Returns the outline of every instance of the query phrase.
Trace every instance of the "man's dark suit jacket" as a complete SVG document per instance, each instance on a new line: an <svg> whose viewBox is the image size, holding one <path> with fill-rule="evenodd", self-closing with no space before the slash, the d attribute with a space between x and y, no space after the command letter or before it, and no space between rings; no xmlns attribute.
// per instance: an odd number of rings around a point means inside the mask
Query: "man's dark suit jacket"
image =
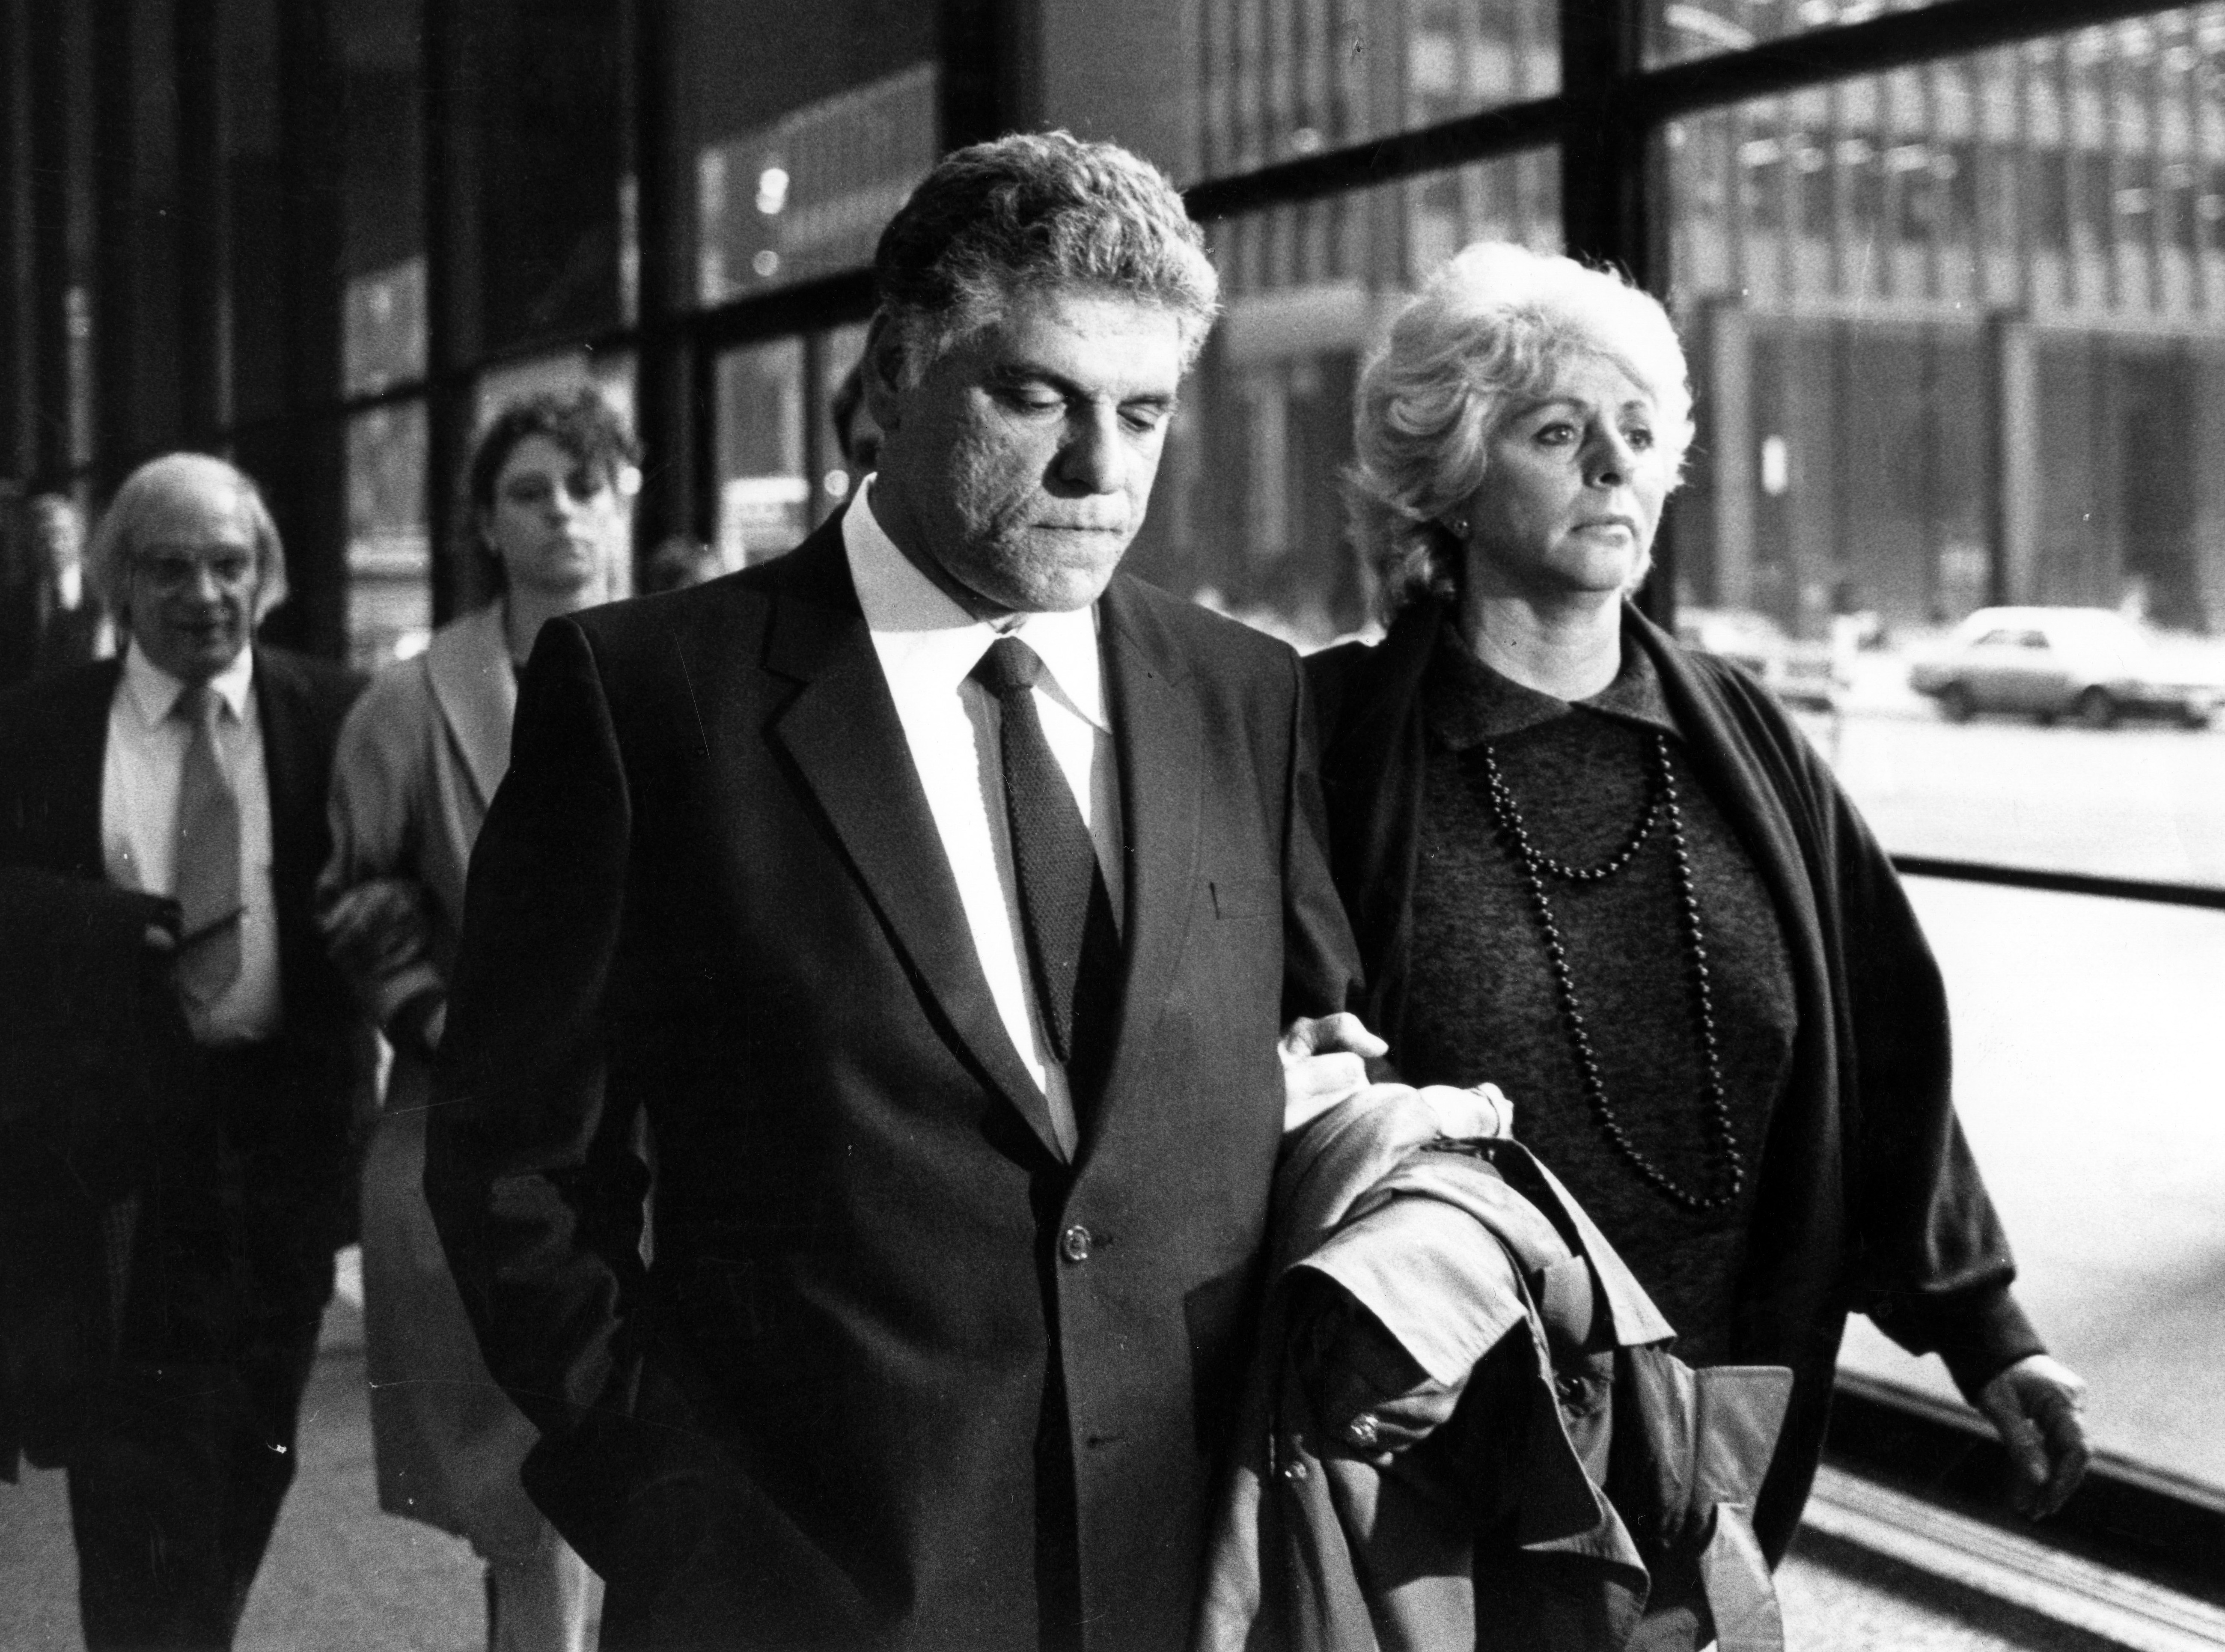
<svg viewBox="0 0 2225 1652"><path fill-rule="evenodd" d="M1055 1360L1077 1489L1081 1586L1088 1648L1174 1648L1187 1639L1213 1473L1243 1370L1284 1102L1275 1041L1286 1016L1342 1007L1352 944L1322 861L1296 658L1284 647L1121 576L1100 607L1107 700L1125 813L1125 995L1106 1084L1071 1170L1059 1160L1047 1109L1001 1024L853 588L836 523L786 557L704 586L548 623L523 681L510 772L476 848L428 1154L427 1191L492 1369L543 1430L526 1484L621 1602L717 1600L722 1646L1034 1647L1037 1431ZM656 1177L652 1265L637 1249L646 1172L632 1150L643 1119Z"/></svg>
<svg viewBox="0 0 2225 1652"><path fill-rule="evenodd" d="M271 1199L295 1207L305 1240L335 1248L353 1236L353 1148L369 1099L375 1045L345 983L327 956L311 909L314 882L329 850L326 795L338 728L362 681L345 668L258 645L254 675L270 801L274 885L283 1022L271 1059L273 1115L287 1118L296 1176L288 1187L265 1190ZM111 658L0 691L0 863L98 880L106 877L101 833L102 785L109 714L122 664Z"/></svg>

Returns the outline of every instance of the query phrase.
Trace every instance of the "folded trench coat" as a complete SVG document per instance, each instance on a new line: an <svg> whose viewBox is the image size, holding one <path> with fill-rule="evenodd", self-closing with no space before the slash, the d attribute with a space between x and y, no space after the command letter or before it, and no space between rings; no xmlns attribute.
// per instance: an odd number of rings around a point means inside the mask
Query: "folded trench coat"
<svg viewBox="0 0 2225 1652"><path fill-rule="evenodd" d="M1229 1482L1213 1531L1193 1652L1445 1652L1503 1646L1533 1652L1654 1652L1716 1642L1723 1652L1782 1652L1782 1623L1751 1513L1791 1393L1785 1367L1688 1368L1667 1351L1674 1334L1601 1235L1552 1175L1514 1142L1446 1143L1430 1107L1410 1096L1388 1102L1347 1102L1294 1138L1277 1177L1274 1279ZM1308 1274L1328 1278L1371 1312L1435 1382L1468 1384L1451 1421L1382 1467L1332 1449L1292 1357L1292 1290Z"/></svg>

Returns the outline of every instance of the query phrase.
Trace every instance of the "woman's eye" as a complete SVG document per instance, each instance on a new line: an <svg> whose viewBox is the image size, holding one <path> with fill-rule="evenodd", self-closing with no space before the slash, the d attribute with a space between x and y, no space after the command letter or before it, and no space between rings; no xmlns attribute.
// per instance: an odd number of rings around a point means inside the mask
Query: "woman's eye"
<svg viewBox="0 0 2225 1652"><path fill-rule="evenodd" d="M1639 426L1625 430L1625 440L1634 450L1649 450L1654 444L1654 434L1649 428Z"/></svg>
<svg viewBox="0 0 2225 1652"><path fill-rule="evenodd" d="M1538 428L1534 438L1542 445L1555 446L1566 445L1575 440L1576 433L1573 426L1564 422L1556 421Z"/></svg>

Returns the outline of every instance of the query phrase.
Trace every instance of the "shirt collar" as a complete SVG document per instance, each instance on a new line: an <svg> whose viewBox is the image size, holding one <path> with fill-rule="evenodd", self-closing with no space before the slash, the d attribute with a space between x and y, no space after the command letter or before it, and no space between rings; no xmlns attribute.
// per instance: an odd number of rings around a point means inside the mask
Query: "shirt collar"
<svg viewBox="0 0 2225 1652"><path fill-rule="evenodd" d="M153 663L134 639L128 646L122 671L125 689L142 721L151 729L169 718L187 685ZM247 702L252 682L253 648L244 647L231 664L210 680L210 685L230 712L232 721L243 721L247 715Z"/></svg>
<svg viewBox="0 0 2225 1652"><path fill-rule="evenodd" d="M1058 699L1094 728L1107 734L1094 604L1074 611L1018 615L1017 624L1001 630L970 615L923 574L890 538L872 511L869 477L846 508L841 524L845 550L864 616L886 670L910 687L935 692L955 690L999 635L1015 635L1027 642L1045 664L1049 686Z"/></svg>
<svg viewBox="0 0 2225 1652"><path fill-rule="evenodd" d="M1679 734L1652 660L1635 637L1626 611L1618 674L1604 689L1585 700L1572 702L1518 683L1482 662L1473 653L1449 616L1440 630L1440 645L1427 669L1425 702L1431 734L1455 751L1514 734L1583 710L1645 729Z"/></svg>

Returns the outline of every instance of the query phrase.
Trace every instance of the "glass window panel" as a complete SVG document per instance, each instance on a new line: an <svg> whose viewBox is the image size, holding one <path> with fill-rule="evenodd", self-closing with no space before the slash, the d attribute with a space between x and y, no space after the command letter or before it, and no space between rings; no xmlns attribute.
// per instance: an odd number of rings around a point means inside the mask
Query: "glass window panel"
<svg viewBox="0 0 2225 1652"><path fill-rule="evenodd" d="M2215 983L2225 978L2225 913L1916 879L1909 887L1948 978L1955 1019L1958 1107L2019 1261L2019 1293L2054 1352L2089 1380L2088 1423L2101 1449L2215 1491L2225 1489L2225 1393L2213 1378L2225 1356L2225 1223L2216 1191L2225 1182L2225 1115L2216 1105ZM1937 1360L1916 1361L1857 1318L1841 1357L1845 1368L1953 1398L1954 1389Z"/></svg>
<svg viewBox="0 0 2225 1652"><path fill-rule="evenodd" d="M779 555L797 544L814 523L814 489L807 449L806 340L791 337L735 349L722 355L716 365L719 514L718 548L726 565L732 569Z"/></svg>
<svg viewBox="0 0 2225 1652"><path fill-rule="evenodd" d="M2225 738L2190 729L2225 676L2225 495L2201 457L2225 440L2225 272L2205 206L2225 168L2225 87L2205 67L2225 44L2225 8L2209 5L1708 112L1666 130L1675 309L1692 364L1701 428L1672 524L1679 608L1759 612L1789 634L1788 656L1827 659L1840 684L1834 710L1803 719L1880 838L1896 852L2165 880L2225 885ZM2225 1141L2215 1129L2209 999L2225 954L2225 914L1917 880L1911 888L1955 997L1960 1107L2022 1263L2020 1290L2056 1350L2093 1379L2090 1415L2103 1448L2158 1470L2225 1487L2225 1408L2200 1376L2215 1352ZM1858 1321L1844 1355L1849 1369L1949 1393L1937 1361L1911 1362Z"/></svg>
<svg viewBox="0 0 2225 1652"><path fill-rule="evenodd" d="M422 35L423 0L345 0L333 12L346 113L343 216L343 387L347 395L368 394L424 374L426 363L426 282L422 149Z"/></svg>
<svg viewBox="0 0 2225 1652"><path fill-rule="evenodd" d="M1486 106L1552 96L1560 87L1556 8L1552 0L1512 0L1486 6L1457 0L1151 0L1114 7L1089 0L1047 0L1041 9L1043 123L1123 143L1148 156L1182 181L1240 172L1471 113Z"/></svg>
<svg viewBox="0 0 2225 1652"><path fill-rule="evenodd" d="M366 670L410 657L424 648L432 629L430 545L427 518L427 416L423 403L413 402L371 410L350 418L347 435L346 629L350 659Z"/></svg>
<svg viewBox="0 0 2225 1652"><path fill-rule="evenodd" d="M1308 646L1366 626L1373 613L1373 581L1346 540L1340 477L1351 455L1352 397L1360 362L1382 325L1421 279L1462 246L1481 238L1512 238L1551 251L1560 247L1557 158L1542 151L1215 223L1207 232L1222 278L1225 314L1185 388L1160 469L1150 513L1125 564L1142 577Z"/></svg>
<svg viewBox="0 0 2225 1652"><path fill-rule="evenodd" d="M502 0L472 10L483 17L475 48L484 54L485 77L472 93L484 153L480 202L484 256L479 263L487 345L497 350L526 340L600 331L624 319L623 275L629 225L620 166L624 151L624 24L618 0Z"/></svg>
<svg viewBox="0 0 2225 1652"><path fill-rule="evenodd" d="M2225 162L2225 83L2200 67L2225 46L2225 7L2209 5L1713 111L1667 130L1674 308L1692 361L1702 430L1672 514L1679 604L1764 613L1806 649L1867 636L1881 646L1838 651L1841 718L1829 733L1846 779L1893 850L2161 880L2225 882L2225 743L2167 727L2203 721L2225 675L2225 481L2201 458L2225 441L2225 264L2212 235L2188 231ZM1977 659L1956 628L1981 607L2036 604L2054 647Z"/></svg>
<svg viewBox="0 0 2225 1652"><path fill-rule="evenodd" d="M1865 22L1883 13L1920 9L1937 0L1657 0L1647 8L1645 58L1650 67L1752 48L1755 46L1825 28Z"/></svg>
<svg viewBox="0 0 2225 1652"><path fill-rule="evenodd" d="M275 0L219 0L219 46L221 78L224 187L227 193L230 390L231 412L242 422L276 414L285 409L284 327L278 324L286 305L282 259L284 212L278 155L280 79L276 55L278 18Z"/></svg>
<svg viewBox="0 0 2225 1652"><path fill-rule="evenodd" d="M720 0L688 0L677 22L696 171L696 289L700 302L710 304L869 263L880 229L941 152L942 86L935 9L894 0L851 0L840 8L735 6Z"/></svg>
<svg viewBox="0 0 2225 1652"><path fill-rule="evenodd" d="M786 112L764 125L703 147L698 156L699 296L706 305L870 264L881 229L935 161L938 149L940 70L925 62Z"/></svg>

